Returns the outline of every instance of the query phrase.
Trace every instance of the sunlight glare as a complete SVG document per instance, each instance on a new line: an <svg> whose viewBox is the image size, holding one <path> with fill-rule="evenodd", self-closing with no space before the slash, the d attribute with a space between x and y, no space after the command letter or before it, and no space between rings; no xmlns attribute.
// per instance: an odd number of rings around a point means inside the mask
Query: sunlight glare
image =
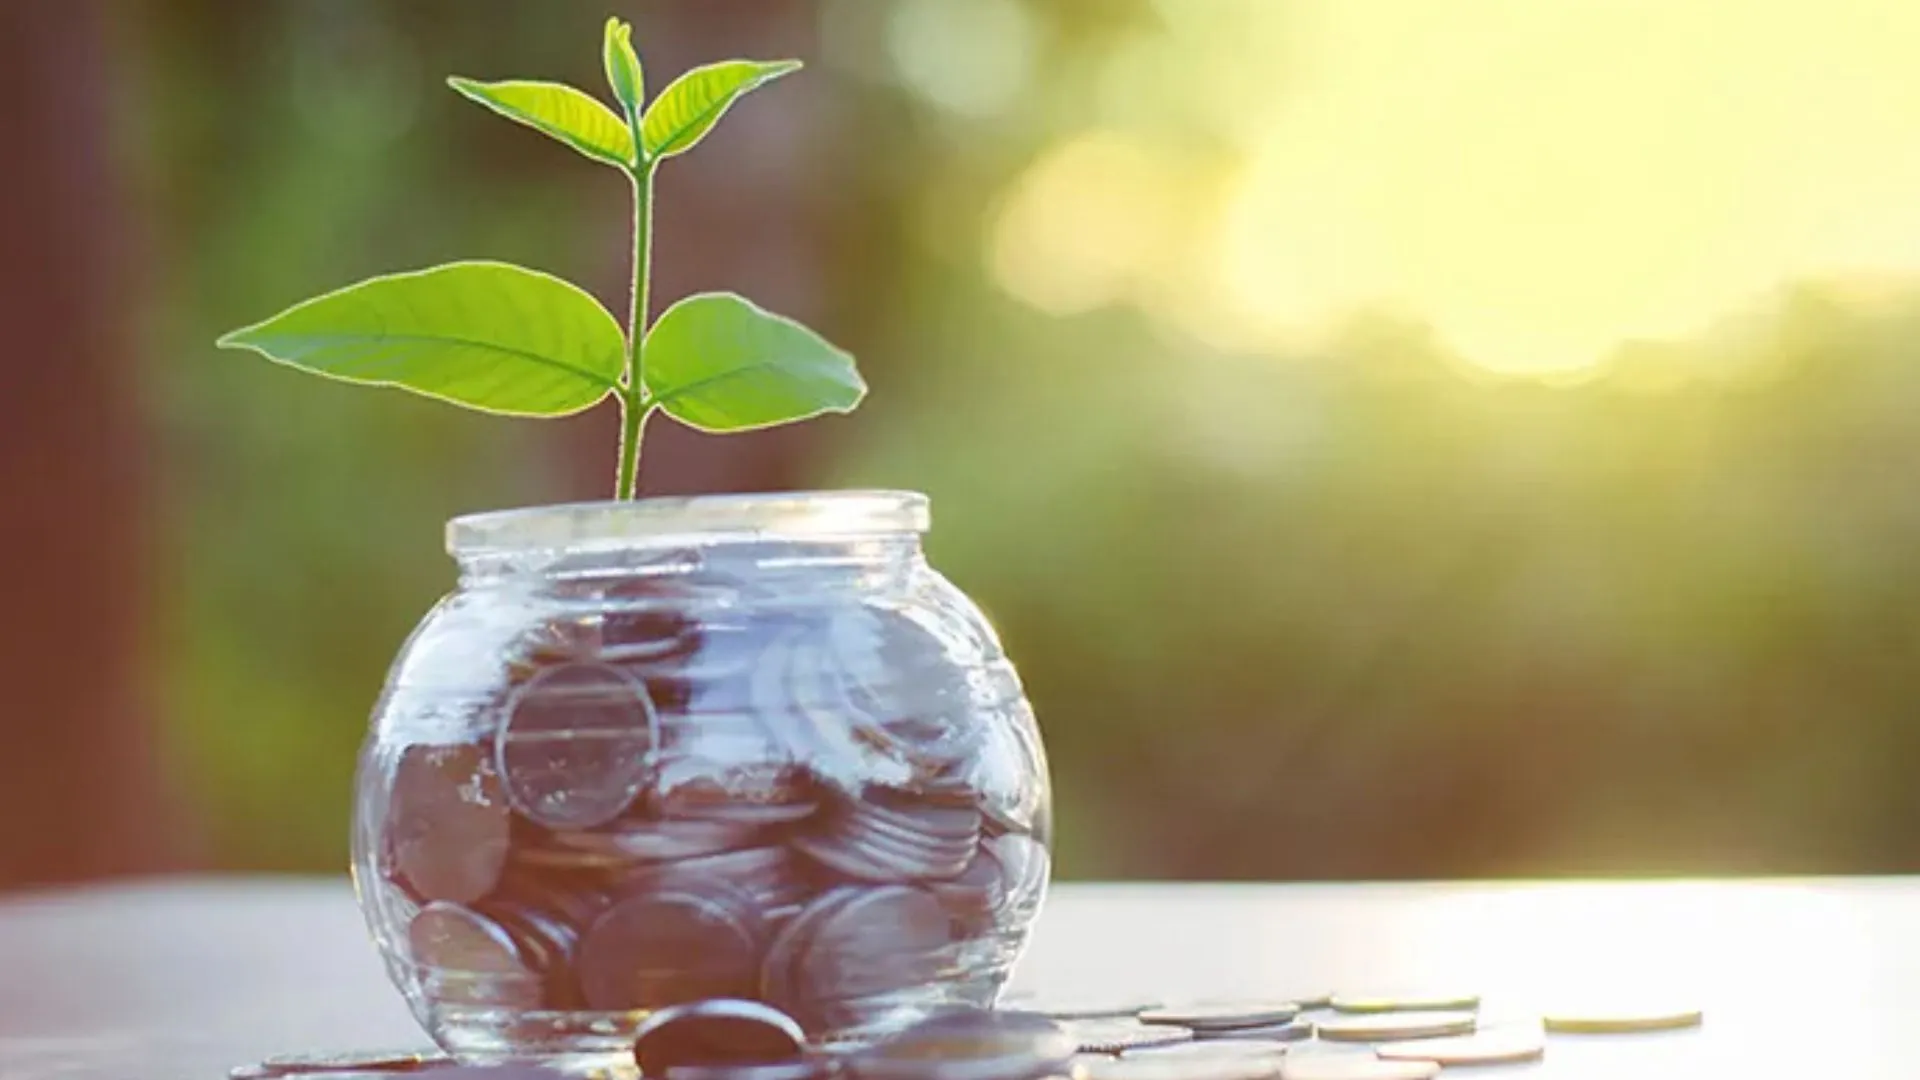
<svg viewBox="0 0 1920 1080"><path fill-rule="evenodd" d="M1561 0L1548 4L1493 0L1305 0L1284 20L1217 5L1189 12L1237 22L1238 35L1170 33L1161 41L1174 67L1195 77L1255 54L1286 58L1263 95L1217 98L1208 108L1233 111L1247 139L1240 167L1213 206L1186 208L1191 228L1210 231L1213 257L1200 273L1248 329L1279 345L1374 303L1421 313L1448 344L1488 371L1548 375L1592 367L1624 342L1690 335L1791 281L1865 271L1915 275L1920 266L1920 8L1903 0L1687 0ZM1105 202L1117 218L1128 194L1089 168L1071 197L1061 189L1056 209L1078 199ZM1074 292L1066 277L1112 270L1099 259L1055 266L1049 294ZM1174 259L1158 285L1192 291L1189 266ZM1129 69L1162 73L1169 66L1131 55ZM1084 288L1107 296L1111 282Z"/></svg>

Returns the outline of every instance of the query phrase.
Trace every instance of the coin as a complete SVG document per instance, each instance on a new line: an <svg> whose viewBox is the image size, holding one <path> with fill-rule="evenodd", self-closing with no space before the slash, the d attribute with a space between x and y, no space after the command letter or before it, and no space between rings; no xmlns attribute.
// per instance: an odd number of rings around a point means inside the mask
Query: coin
<svg viewBox="0 0 1920 1080"><path fill-rule="evenodd" d="M820 927L829 916L861 893L859 887L842 887L820 894L787 921L774 937L762 961L759 988L761 998L792 1013L805 1027L817 1022L809 1012L803 1011L808 1003L800 996L805 993L803 963L811 949Z"/></svg>
<svg viewBox="0 0 1920 1080"><path fill-rule="evenodd" d="M509 809L497 775L484 749L476 745L408 746L396 766L388 819L389 836L396 868L418 898L468 903L485 895L499 880L509 849Z"/></svg>
<svg viewBox="0 0 1920 1080"><path fill-rule="evenodd" d="M625 875L619 882L620 891L629 892L665 888L675 882L685 881L697 885L700 879L725 881L752 897L763 913L800 904L812 895L813 886L801 876L795 853L786 846L744 847L746 848L644 866Z"/></svg>
<svg viewBox="0 0 1920 1080"><path fill-rule="evenodd" d="M883 886L858 890L848 901L829 910L814 928L810 944L798 963L798 993L834 1027L833 1021L850 1011L834 1007L846 1003L854 1013L865 1009L854 1003L932 984L949 963L952 941L950 920L933 895L913 886Z"/></svg>
<svg viewBox="0 0 1920 1080"><path fill-rule="evenodd" d="M1634 1033L1679 1030L1701 1026L1704 1021L1704 1012L1698 1008L1643 1006L1611 1006L1572 1011L1553 1011L1546 1014L1543 1027L1549 1032L1591 1034Z"/></svg>
<svg viewBox="0 0 1920 1080"><path fill-rule="evenodd" d="M1443 1011L1421 1012L1410 1011L1336 1016L1319 1021L1316 1025L1317 1036L1322 1040L1346 1042L1364 1042L1418 1039L1469 1034L1475 1030L1476 1018L1473 1013Z"/></svg>
<svg viewBox="0 0 1920 1080"><path fill-rule="evenodd" d="M1413 992L1386 994L1333 994L1328 1004L1337 1012L1354 1014L1401 1012L1468 1011L1478 1009L1480 1001L1479 994L1456 992L1417 991Z"/></svg>
<svg viewBox="0 0 1920 1080"><path fill-rule="evenodd" d="M858 1080L1026 1080L1069 1073L1076 1042L1062 1029L1038 1014L965 1009L941 1013L880 1041L846 1058L847 1069Z"/></svg>
<svg viewBox="0 0 1920 1080"><path fill-rule="evenodd" d="M578 1007L580 1001L571 966L581 932L556 915L527 906L500 900L489 900L477 909L493 920L510 935L529 969L542 977L545 988L544 1005L554 1008Z"/></svg>
<svg viewBox="0 0 1920 1080"><path fill-rule="evenodd" d="M654 766L653 754L660 741L658 717L642 684L618 668L598 663L568 663L543 669L515 690L496 736L497 765L512 806L530 820L553 829L584 829L603 824L621 815L645 789Z"/></svg>
<svg viewBox="0 0 1920 1080"><path fill-rule="evenodd" d="M1287 1023L1298 1013L1298 1006L1291 1002L1240 1001L1236 1002L1196 1003L1168 1006L1147 1010L1140 1014L1140 1019L1149 1023L1167 1023L1191 1028L1197 1031L1239 1028Z"/></svg>
<svg viewBox="0 0 1920 1080"><path fill-rule="evenodd" d="M1228 1029L1194 1029L1196 1040L1208 1040L1224 1038L1249 1038L1291 1042L1309 1039L1314 1035L1314 1024L1304 1019L1297 1018L1283 1023Z"/></svg>
<svg viewBox="0 0 1920 1080"><path fill-rule="evenodd" d="M1062 1026L1074 1037L1082 1051L1116 1053L1130 1049L1191 1041L1193 1034L1190 1029L1168 1024L1147 1024L1130 1019L1093 1019L1061 1021Z"/></svg>
<svg viewBox="0 0 1920 1080"><path fill-rule="evenodd" d="M576 969L587 1004L596 1009L656 1008L709 998L743 998L753 993L766 927L751 897L725 882L706 882L697 887L678 885L625 897L600 916L581 938Z"/></svg>
<svg viewBox="0 0 1920 1080"><path fill-rule="evenodd" d="M1280 1080L1431 1080L1442 1072L1440 1065L1430 1061L1399 1060L1387 1061L1370 1055L1354 1053L1312 1053L1292 1056L1281 1065Z"/></svg>
<svg viewBox="0 0 1920 1080"><path fill-rule="evenodd" d="M1269 1080L1279 1074L1282 1063L1280 1058L1219 1056L1197 1058L1174 1058L1161 1055L1139 1055L1114 1058L1099 1056L1086 1056L1077 1066L1085 1080Z"/></svg>
<svg viewBox="0 0 1920 1080"><path fill-rule="evenodd" d="M907 796L872 788L861 798L840 797L831 801L801 835L794 837L793 847L825 866L855 880L885 883L957 878L977 854L980 843L980 815L978 809L914 804Z"/></svg>
<svg viewBox="0 0 1920 1080"><path fill-rule="evenodd" d="M1289 1050L1288 1044L1277 1040L1242 1038L1219 1038L1210 1040L1185 1042L1159 1046L1127 1049L1121 1057L1150 1055L1198 1058L1221 1057L1283 1057Z"/></svg>
<svg viewBox="0 0 1920 1080"><path fill-rule="evenodd" d="M1445 1038L1416 1038L1412 1041L1391 1043L1376 1046L1376 1055L1385 1060L1407 1059L1428 1061L1446 1066L1511 1063L1537 1060L1544 1056L1546 1045L1545 1033L1538 1024L1483 1029L1468 1035Z"/></svg>
<svg viewBox="0 0 1920 1080"><path fill-rule="evenodd" d="M1018 833L1008 833L982 840L982 848L990 852L1003 869L1005 884L1002 903L998 914L1012 921L1019 921L1036 911L1043 897L1050 874L1050 856L1046 847L1031 836Z"/></svg>
<svg viewBox="0 0 1920 1080"><path fill-rule="evenodd" d="M261 1077L284 1077L346 1072L389 1074L415 1073L453 1063L453 1059L436 1049L289 1053L269 1056L256 1065L235 1067L229 1074L232 1080Z"/></svg>
<svg viewBox="0 0 1920 1080"><path fill-rule="evenodd" d="M670 861L720 853L752 845L760 834L757 825L733 822L687 819L624 819L599 830L554 832L545 848L548 853L569 852L577 855L574 865L619 865L642 861ZM564 858L553 859L554 864L566 865Z"/></svg>
<svg viewBox="0 0 1920 1080"><path fill-rule="evenodd" d="M994 915L1004 904L1007 887L1004 869L990 849L982 846L959 875L947 881L929 883L928 887L946 908L962 931L969 933L991 928ZM1130 1015L1126 1013L1104 1013L1099 1015Z"/></svg>
<svg viewBox="0 0 1920 1080"><path fill-rule="evenodd" d="M424 992L430 1000L450 1003L537 1008L543 1003L543 977L531 967L512 935L495 921L474 909L444 901L435 901L425 905L406 928L411 957L421 971Z"/></svg>
<svg viewBox="0 0 1920 1080"><path fill-rule="evenodd" d="M711 1065L671 1065L666 1068L665 1080L827 1080L833 1074L833 1067L828 1061L818 1058L800 1058L795 1060L758 1063L734 1063Z"/></svg>
<svg viewBox="0 0 1920 1080"><path fill-rule="evenodd" d="M737 999L706 999L664 1007L648 1017L636 1031L634 1056L645 1077L665 1077L672 1068L693 1066L758 1065L788 1061L800 1055L806 1037L794 1019L761 1002Z"/></svg>

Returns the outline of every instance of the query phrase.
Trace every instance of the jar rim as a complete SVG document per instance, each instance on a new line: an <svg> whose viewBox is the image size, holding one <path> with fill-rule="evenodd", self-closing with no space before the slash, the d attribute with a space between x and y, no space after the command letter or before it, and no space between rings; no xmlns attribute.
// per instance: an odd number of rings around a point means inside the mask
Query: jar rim
<svg viewBox="0 0 1920 1080"><path fill-rule="evenodd" d="M919 492L881 489L831 490L715 494L553 504L473 513L454 517L446 523L446 550L457 558L527 551L626 546L684 540L840 537L897 533L924 533L930 525L929 497Z"/></svg>

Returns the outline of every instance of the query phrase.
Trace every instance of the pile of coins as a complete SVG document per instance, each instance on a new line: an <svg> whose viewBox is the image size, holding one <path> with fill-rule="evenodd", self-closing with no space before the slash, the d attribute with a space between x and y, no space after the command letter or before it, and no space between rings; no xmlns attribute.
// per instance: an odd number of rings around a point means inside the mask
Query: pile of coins
<svg viewBox="0 0 1920 1080"><path fill-rule="evenodd" d="M756 611L749 619L699 607L694 596L639 582L615 598L597 592L589 615L547 621L512 654L505 690L481 709L469 739L388 739L391 784L382 785L369 908L395 974L436 1037L452 1015L512 1018L553 1010L631 1013L715 998L756 999L784 1011L815 1035L899 1026L937 1006L991 1002L1037 911L1048 875L1043 765L1029 714L1011 674L955 662L939 632L900 612L865 606ZM389 729L426 728L438 701L400 694L418 716L386 712Z"/></svg>
<svg viewBox="0 0 1920 1080"><path fill-rule="evenodd" d="M1378 997L1341 1002L1363 1011L1339 1012L1326 1002L1240 1001L1145 1007L1139 1004L1039 1006L1042 1011L951 1008L868 1044L837 1051L809 1045L796 1020L758 1001L717 999L672 1006L652 1014L636 1033L631 1065L650 1080L1381 1080L1431 1080L1448 1067L1532 1063L1545 1057L1549 1029L1616 1034L1698 1027L1700 1011L1610 1007L1602 1012L1553 1014L1547 1021L1480 1021L1476 996ZM423 1057L336 1056L371 1073L433 1071L436 1064ZM309 1071L274 1071L265 1065L233 1070L231 1080L275 1080L292 1076L345 1080L350 1073L326 1071L327 1058L315 1058Z"/></svg>
<svg viewBox="0 0 1920 1080"><path fill-rule="evenodd" d="M1536 1062L1546 1057L1550 1033L1623 1034L1676 1031L1701 1026L1703 1012L1686 1006L1616 1005L1507 1018L1482 1018L1479 996L1468 992L1374 995L1310 995L1298 1001L1221 1001L1171 1005L1130 1001L1035 1004L1036 1014L1054 1019L1076 1042L1078 1080L1428 1080L1447 1066L1486 1066Z"/></svg>

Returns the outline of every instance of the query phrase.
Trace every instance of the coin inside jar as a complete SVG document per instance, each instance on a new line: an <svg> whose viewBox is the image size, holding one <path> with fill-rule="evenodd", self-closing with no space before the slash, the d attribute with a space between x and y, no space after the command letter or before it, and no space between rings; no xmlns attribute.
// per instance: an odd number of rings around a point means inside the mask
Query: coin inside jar
<svg viewBox="0 0 1920 1080"><path fill-rule="evenodd" d="M586 829L609 822L623 813L646 788L658 739L658 719L642 683L616 668L598 663L568 663L543 669L515 690L496 739L498 768L511 805L530 820L553 829Z"/></svg>
<svg viewBox="0 0 1920 1080"><path fill-rule="evenodd" d="M539 1008L544 998L543 978L531 965L513 935L493 919L469 907L437 900L424 906L407 927L408 942L414 963L419 966L427 996L438 1002L479 1005L502 1005L529 1008Z"/></svg>
<svg viewBox="0 0 1920 1080"><path fill-rule="evenodd" d="M421 899L467 903L484 896L499 879L509 851L510 812L498 778L482 746L464 745L412 745L402 753L395 769L388 829L395 868Z"/></svg>
<svg viewBox="0 0 1920 1080"><path fill-rule="evenodd" d="M645 1077L665 1077L677 1069L737 1064L758 1066L797 1059L805 1043L804 1033L794 1019L758 1001L720 998L688 1002L654 1011L635 1033L635 1059Z"/></svg>
<svg viewBox="0 0 1920 1080"><path fill-rule="evenodd" d="M581 988L590 1007L607 1010L657 1007L709 998L750 996L756 985L765 924L752 897L723 881L698 884L680 883L626 897L605 912L582 937L576 966Z"/></svg>

